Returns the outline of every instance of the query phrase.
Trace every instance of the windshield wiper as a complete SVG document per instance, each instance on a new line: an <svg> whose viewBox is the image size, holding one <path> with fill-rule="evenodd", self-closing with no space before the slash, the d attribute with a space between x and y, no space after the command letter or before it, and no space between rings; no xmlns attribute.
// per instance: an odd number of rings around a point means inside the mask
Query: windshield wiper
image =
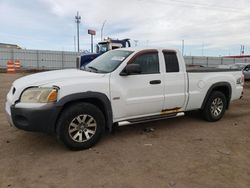
<svg viewBox="0 0 250 188"><path fill-rule="evenodd" d="M87 68L94 70L96 72L100 71L96 68L92 66L88 66Z"/></svg>
<svg viewBox="0 0 250 188"><path fill-rule="evenodd" d="M89 69L90 72L93 72L91 71L90 70L93 70L97 73L108 73L108 72L101 70L97 69L96 67L90 66L85 66L85 69L84 70L89 71L87 70L86 69L86 68Z"/></svg>

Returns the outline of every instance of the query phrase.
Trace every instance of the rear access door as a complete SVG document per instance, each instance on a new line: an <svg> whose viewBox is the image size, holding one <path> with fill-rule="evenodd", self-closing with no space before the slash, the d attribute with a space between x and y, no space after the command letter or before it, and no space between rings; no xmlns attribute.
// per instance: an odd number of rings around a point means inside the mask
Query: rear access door
<svg viewBox="0 0 250 188"><path fill-rule="evenodd" d="M180 65L181 61L179 62L177 54L175 51L163 50L162 53L165 64L164 85L164 107L163 112L166 113L174 113L184 111L185 106L187 98L187 74L183 67L181 66Z"/></svg>

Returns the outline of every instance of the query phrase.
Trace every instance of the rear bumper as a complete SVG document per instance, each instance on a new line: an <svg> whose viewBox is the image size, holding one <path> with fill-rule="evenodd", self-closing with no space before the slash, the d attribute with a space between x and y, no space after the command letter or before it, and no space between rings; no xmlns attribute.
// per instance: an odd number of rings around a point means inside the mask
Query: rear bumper
<svg viewBox="0 0 250 188"><path fill-rule="evenodd" d="M233 94L232 99L232 100L241 99L243 96L243 86L239 85L237 85Z"/></svg>
<svg viewBox="0 0 250 188"><path fill-rule="evenodd" d="M244 92L242 90L240 98L241 100L243 97Z"/></svg>
<svg viewBox="0 0 250 188"><path fill-rule="evenodd" d="M6 111L8 120L10 124L15 126L15 127L23 130L28 131L42 132L51 133L55 132L56 121L59 113L60 112L60 108L54 104L46 104L44 105L36 108L36 107L29 108L25 107L18 107L17 105L13 105L9 106L10 110L8 110L8 106L6 104Z"/></svg>

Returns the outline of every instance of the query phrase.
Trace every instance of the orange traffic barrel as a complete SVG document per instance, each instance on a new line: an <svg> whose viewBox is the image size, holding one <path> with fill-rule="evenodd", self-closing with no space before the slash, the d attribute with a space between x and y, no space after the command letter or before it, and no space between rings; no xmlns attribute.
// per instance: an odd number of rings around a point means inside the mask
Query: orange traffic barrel
<svg viewBox="0 0 250 188"><path fill-rule="evenodd" d="M10 59L7 63L7 73L16 73L15 68L14 62L11 60Z"/></svg>
<svg viewBox="0 0 250 188"><path fill-rule="evenodd" d="M20 70L21 66L20 60L15 60L15 61L14 65L16 70Z"/></svg>

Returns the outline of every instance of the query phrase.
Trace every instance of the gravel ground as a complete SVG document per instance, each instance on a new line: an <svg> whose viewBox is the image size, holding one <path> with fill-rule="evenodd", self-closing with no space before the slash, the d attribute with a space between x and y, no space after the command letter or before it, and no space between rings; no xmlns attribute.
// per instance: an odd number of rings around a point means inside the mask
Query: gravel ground
<svg viewBox="0 0 250 188"><path fill-rule="evenodd" d="M196 116L190 117L183 117L148 123L119 127L115 134L106 134L100 142L94 148L83 151L73 152L68 150L51 135L21 131L9 126L5 117L4 108L5 98L13 80L24 75L20 74L0 74L0 187L34 187L38 188L51 187L89 187L126 188L143 187L158 188L162 187L187 188L250 188L250 82L246 83L244 91L244 99L233 102L222 121L211 123L205 122Z"/></svg>

